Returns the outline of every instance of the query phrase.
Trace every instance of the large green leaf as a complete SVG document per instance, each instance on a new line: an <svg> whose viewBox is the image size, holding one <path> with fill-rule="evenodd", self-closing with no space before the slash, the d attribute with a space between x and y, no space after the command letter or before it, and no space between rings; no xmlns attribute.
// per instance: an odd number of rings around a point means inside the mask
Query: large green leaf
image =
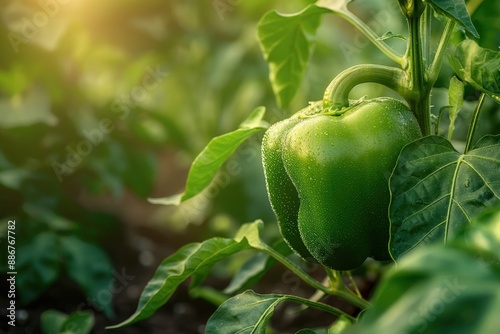
<svg viewBox="0 0 500 334"><path fill-rule="evenodd" d="M111 261L103 250L96 245L84 241L74 236L66 236L60 238L61 249L67 269L68 276L75 281L92 301L94 301L94 306L102 310L109 317L113 316L113 308L112 299L115 289L119 289L123 283L118 281L113 282L113 267Z"/></svg>
<svg viewBox="0 0 500 334"><path fill-rule="evenodd" d="M229 299L219 307L215 313L209 318L205 331L206 334L227 334L232 333L251 334L255 333L264 334L266 331L268 321L273 314L276 306L287 299L287 295L279 295L275 294L263 295L257 294L250 290Z"/></svg>
<svg viewBox="0 0 500 334"><path fill-rule="evenodd" d="M467 82L477 89L487 94L500 104L500 52L482 48L475 42L471 40L465 40L458 45L453 55L448 58L451 66L457 75L463 80Z"/></svg>
<svg viewBox="0 0 500 334"><path fill-rule="evenodd" d="M249 116L246 120L241 123L239 129L229 133L213 138L209 143L196 158L191 166L188 176L185 192L180 194L164 198L156 199L150 199L149 201L154 204L171 205L177 205L195 196L208 187L216 175L219 169L222 165L244 141L254 134L267 129L268 124L262 120L265 112L265 107L257 107Z"/></svg>
<svg viewBox="0 0 500 334"><path fill-rule="evenodd" d="M330 10L312 5L310 5L302 11L298 13L289 15L276 12L277 11L270 12L263 16L258 25L258 35L261 47L270 68L270 78L274 93L277 98L278 102L281 106L287 106L293 98L299 87L303 76L307 68L309 60L313 51L316 39L316 31L319 26L322 14L330 12Z"/></svg>
<svg viewBox="0 0 500 334"><path fill-rule="evenodd" d="M126 320L121 323L109 328L116 328L128 325L149 317L155 313L160 307L166 303L181 283L191 276L199 272L205 272L209 269L216 263L225 258L242 250L251 248L249 240L253 240L253 244L258 244L257 239L259 239L258 230L262 225L262 221L257 221L253 223L243 225L238 234L234 239L224 238L213 238L200 243L193 243L186 245L163 261L158 268L153 278L149 281L142 294L136 312Z"/></svg>
<svg viewBox="0 0 500 334"><path fill-rule="evenodd" d="M468 154L460 154L446 139L436 136L425 137L408 145L403 149L390 179L391 201L389 211L391 226L390 252L396 260L405 253L418 246L440 241L446 243L485 208L492 206L500 201L500 135L483 137Z"/></svg>
<svg viewBox="0 0 500 334"><path fill-rule="evenodd" d="M427 3L429 3L435 11L452 19L456 21L475 37L479 39L479 35L471 20L470 16L467 10L464 0L427 0Z"/></svg>
<svg viewBox="0 0 500 334"><path fill-rule="evenodd" d="M276 306L280 303L287 301L301 303L339 316L342 312L330 306L291 295L269 294L257 294L250 290L248 290L243 293L233 297L224 302L210 318L207 323L205 334L230 334L235 333L246 334L265 334L269 320L273 314Z"/></svg>
<svg viewBox="0 0 500 334"><path fill-rule="evenodd" d="M345 334L405 333L409 334L426 333L452 334L463 333L496 333L500 327L500 275L499 271L487 266L473 255L463 250L441 245L437 245L419 249L402 258L398 265L383 278L376 290L372 299L373 307L367 310L358 324L347 329Z"/></svg>

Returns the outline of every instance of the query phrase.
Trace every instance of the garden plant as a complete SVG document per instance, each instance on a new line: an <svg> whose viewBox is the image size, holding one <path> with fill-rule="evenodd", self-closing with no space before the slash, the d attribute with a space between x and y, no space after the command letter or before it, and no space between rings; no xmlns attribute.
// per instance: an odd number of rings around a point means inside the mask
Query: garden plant
<svg viewBox="0 0 500 334"><path fill-rule="evenodd" d="M243 224L234 238L217 237L184 246L162 262L141 295L136 312L112 329L126 326L150 317L169 300L180 284L190 279L189 289L201 295L206 287L202 285L215 264L238 252L254 249L255 255L234 275L231 288L221 292L211 291L218 308L206 325L206 333L272 333L270 319L279 303L290 302L302 305L296 311L312 308L324 311L324 317L331 317L331 327L302 329L297 333L497 333L500 327L500 135L494 132L478 138L478 127L488 119L479 117L486 108L498 118L500 98L500 52L481 45L480 32L470 19L479 6L495 6L494 1L465 0L399 0L397 4L407 23L407 31L378 35L349 8L351 0L319 0L296 14L266 13L258 24L258 38L269 67L271 85L279 105L287 107L299 89L312 55L321 20L333 14L354 26L391 61L393 65L359 64L346 69L335 76L320 100L272 125L264 120L265 107L257 107L235 131L213 138L193 162L183 194L149 201L156 204L177 205L202 193L211 183L224 163L246 140L263 132L262 159L268 194L283 240L272 244L262 232L264 225L274 223L260 220ZM318 292L309 298L288 294L259 294L250 289L278 262ZM363 265L368 257L371 264L381 262L380 277L371 295L362 295L351 272ZM356 86L367 83L376 83L392 89L396 95L369 98L349 95ZM436 110L432 105L433 86L444 77L448 80L448 105ZM456 138L455 123L464 104L475 105L468 118L466 138ZM356 313L348 312L324 302L324 296L337 296L356 307ZM321 282L306 269L311 265L323 267L325 279ZM406 44L405 52L398 52L389 42L395 40ZM442 74L445 62L454 72L448 76ZM431 31L441 35L437 41L431 40ZM474 98L464 99L471 91Z"/></svg>

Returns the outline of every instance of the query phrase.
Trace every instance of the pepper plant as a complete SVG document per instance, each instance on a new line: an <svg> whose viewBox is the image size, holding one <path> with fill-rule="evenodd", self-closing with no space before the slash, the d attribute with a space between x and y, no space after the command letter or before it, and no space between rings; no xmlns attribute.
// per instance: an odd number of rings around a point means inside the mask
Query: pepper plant
<svg viewBox="0 0 500 334"><path fill-rule="evenodd" d="M136 312L127 320L114 327L125 326L149 317L170 298L178 286L189 278L191 291L199 291L212 266L228 256L247 249L254 249L266 255L244 265L225 294L217 295L220 306L207 323L206 333L266 333L275 308L281 302L294 302L332 314L332 327L319 329L302 329L300 333L403 333L442 332L493 333L499 328L500 294L500 134L489 134L475 141L480 112L487 99L500 103L500 52L478 46L479 34L469 17L483 1L443 0L399 0L398 4L407 23L407 36L388 34L379 36L348 8L349 0L320 0L296 14L267 13L258 24L258 35L262 50L269 65L271 83L279 105L288 106L298 89L313 51L317 31L323 16L333 14L345 19L367 37L395 65L361 64L344 70L333 79L322 98L287 119L271 126L263 120L265 107L257 107L237 130L212 139L192 164L184 193L163 199L150 199L155 204L175 205L196 196L208 186L229 156L250 136L265 131L262 147L263 163L269 197L285 242L271 247L260 234L263 221L244 224L234 238L215 238L187 245L163 261L143 292ZM281 294L257 294L250 289L231 297L230 293L243 290L257 281L277 261L319 292L310 298ZM360 266L367 257L395 262L382 276L370 300L359 292L349 271ZM479 93L463 149L458 150L452 143L455 119L464 102L464 90L468 84ZM449 106L431 113L431 94L446 59L454 72L449 87ZM361 83L377 83L394 90L400 99L386 97L349 99L350 90ZM321 301L325 295L338 296L363 311L353 315ZM321 283L300 266L300 260L324 265L326 279ZM405 53L398 53L385 41L393 36L405 39L407 47ZM450 117L447 139L438 132L446 108ZM443 30L437 48L430 42L431 31ZM436 16L444 25L432 24Z"/></svg>

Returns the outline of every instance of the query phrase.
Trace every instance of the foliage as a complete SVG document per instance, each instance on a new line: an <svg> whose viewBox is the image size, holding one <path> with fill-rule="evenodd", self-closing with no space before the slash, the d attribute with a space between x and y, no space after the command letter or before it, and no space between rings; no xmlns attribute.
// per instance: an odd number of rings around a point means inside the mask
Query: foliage
<svg viewBox="0 0 500 334"><path fill-rule="evenodd" d="M81 2L50 2L48 6L30 1L7 1L0 4L1 22L0 60L4 66L0 70L0 215L3 245L6 223L14 218L16 225L18 270L27 274L18 276L19 301L23 306L35 302L48 289L67 276L77 283L88 300L95 301L98 292L108 287L113 277L113 265L106 242L125 228L117 211L104 212L105 206L88 204L84 199L93 198L100 202L120 203L125 197L144 200L153 194L160 174L165 172L158 169L162 158L169 153L181 169L187 168L187 163L209 139L236 127L245 118L248 106L255 101L272 102L272 93L259 88L267 73L255 42L248 29L258 18L260 8L268 9L271 4L262 4L244 11L250 16L225 14L222 21L211 2L189 6L185 3L173 4L162 1L91 1ZM171 225L188 225L195 219L205 220L236 207L232 214L242 219L252 214L246 209L221 201L196 216L168 217ZM112 316L112 303L91 302L85 305ZM235 183L245 184L255 168L250 165L247 175L240 172L232 178ZM233 198L249 196L246 189L231 189ZM253 200L265 203L265 193ZM33 18L48 17L46 24ZM6 256L0 262L2 269L6 268ZM262 205L261 213L271 211ZM179 191L174 188L163 191Z"/></svg>
<svg viewBox="0 0 500 334"><path fill-rule="evenodd" d="M332 319L330 328L304 329L298 333L444 332L485 331L498 327L499 255L498 220L498 184L499 82L499 1L489 0L451 1L447 0L353 1L184 1L88 1L57 6L46 26L27 31L22 25L42 9L35 1L10 1L2 4L1 39L0 100L0 191L2 230L9 220L16 220L17 251L18 289L23 306L33 302L65 274L92 300L109 285L114 271L104 241L119 230L117 217L85 206L79 201L81 194L118 200L127 193L142 199L170 195L154 190L160 160L167 147L173 151L177 162L188 170L186 161L193 160L184 194L149 201L154 203L184 205L205 195L228 167L230 171L226 192L209 198L213 211L202 213L201 221L221 213L231 214L231 222L264 219L242 225L234 238L217 237L186 245L163 261L142 293L136 313L115 328L148 318L167 302L179 285L191 278L190 291L198 295L216 263L244 251L256 254L243 265L224 292L211 299L221 306L207 324L207 332L265 332L277 304L291 302L325 311ZM432 127L439 136L428 136L405 147L390 179L392 199L388 209L392 224L390 250L398 266L386 265L370 302L352 284L352 274L326 270L323 283L303 269L303 263L268 230L272 219L266 197L264 181L257 153L244 161L246 169L230 161L268 127L262 106L247 114L254 106L266 105L269 123L287 117L311 98L319 99L332 76L355 62L401 66L403 89L394 92L381 85L354 85L346 91L358 96L398 96L406 100L427 134ZM260 294L249 290L278 262L318 291L311 299L285 294ZM47 310L41 320L44 332L60 331L89 332L95 321L89 313L64 314ZM326 295L338 296L364 312L349 314L320 301ZM95 302L93 307L111 317L113 304ZM415 12L426 7L423 15L427 24L415 25ZM418 29L423 29L422 56L416 52ZM401 11L413 24L406 35ZM265 86L267 72L259 47L269 66L270 87ZM450 121L441 117L447 109Z"/></svg>
<svg viewBox="0 0 500 334"><path fill-rule="evenodd" d="M94 316L89 312L78 312L68 315L55 310L47 310L41 314L41 325L42 333L47 334L57 333L76 334L86 334L90 333L94 325Z"/></svg>
<svg viewBox="0 0 500 334"><path fill-rule="evenodd" d="M446 325L445 332L487 332L498 326L498 320L491 316L499 311L497 293L500 279L497 253L498 244L499 180L498 134L486 136L473 144L480 111L487 95L496 101L499 93L496 74L500 71L498 52L484 49L468 38L478 38L483 29L477 29L467 10L476 10L480 4L440 0L424 1L400 0L401 11L408 21L408 35L375 32L350 10L351 1L336 1L320 0L295 14L268 13L259 21L258 34L261 47L270 69L270 79L278 103L283 106L289 105L298 91L317 42L320 19L327 14L336 14L349 22L389 59L402 67L402 72L375 65L353 67L336 77L325 94L323 103L333 115L349 105L348 96L353 87L361 83L376 82L393 89L404 98L415 115L425 136L403 148L390 179L391 201L388 209L391 222L389 251L398 264L383 275L370 302L366 301L355 287L351 289L345 286L342 273L325 268L329 285L325 285L311 277L287 258L270 247L258 235L259 222L243 226L234 239L211 239L199 244L189 245L165 260L144 291L135 314L117 327L126 325L149 316L170 297L178 282L192 276L191 288L195 288L206 278L212 263L249 247L260 251L286 266L321 294L338 296L365 310L356 318L317 300L278 294L258 294L248 290L224 301L207 323L206 333L265 333L276 306L283 301L293 301L343 317L332 328L304 329L299 333L318 333L441 332ZM456 138L455 123L464 104L465 83L482 92L473 111L462 154L448 141ZM430 91L442 74L443 61L447 58L460 81L449 72L450 91L446 104L433 116L430 107ZM421 34L431 34L432 13L444 23L436 52L430 60L429 42L420 42ZM448 140L439 136L431 136L431 118L440 132L441 112L449 110ZM210 145L194 160L220 166L222 154L212 154ZM402 36L408 47L404 54L389 44L391 36ZM253 265L263 272L268 271L267 257L262 257ZM481 217L482 212L497 206L489 220ZM225 144L228 154L234 151L235 143ZM253 283L256 269L246 278ZM197 192L201 192L207 180L203 179ZM459 42L447 51L450 40ZM466 33L454 33L458 26ZM206 176L193 168L191 172ZM170 200L157 203L173 204ZM249 286L240 283L241 288Z"/></svg>

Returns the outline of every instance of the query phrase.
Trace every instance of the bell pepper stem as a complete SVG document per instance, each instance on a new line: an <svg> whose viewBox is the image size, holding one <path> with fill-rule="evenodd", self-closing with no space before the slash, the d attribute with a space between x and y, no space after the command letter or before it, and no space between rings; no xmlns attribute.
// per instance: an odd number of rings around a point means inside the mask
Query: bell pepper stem
<svg viewBox="0 0 500 334"><path fill-rule="evenodd" d="M381 84L399 93L405 99L410 94L406 86L406 75L403 70L396 68L387 66L370 64L364 64L351 67L345 70L335 77L326 89L323 99L323 108L332 110L345 108L349 106L349 92L356 86L363 83L376 83Z"/></svg>
<svg viewBox="0 0 500 334"><path fill-rule="evenodd" d="M293 262L289 259L281 254L277 252L272 248L266 245L262 245L261 251L262 251L275 259L286 267L294 273L300 278L308 284L317 290L324 292L325 294L337 296L354 305L361 309L365 309L371 306L369 302L362 298L358 296L350 290L344 286L340 288L334 287L328 287L322 284L313 278L309 275Z"/></svg>

